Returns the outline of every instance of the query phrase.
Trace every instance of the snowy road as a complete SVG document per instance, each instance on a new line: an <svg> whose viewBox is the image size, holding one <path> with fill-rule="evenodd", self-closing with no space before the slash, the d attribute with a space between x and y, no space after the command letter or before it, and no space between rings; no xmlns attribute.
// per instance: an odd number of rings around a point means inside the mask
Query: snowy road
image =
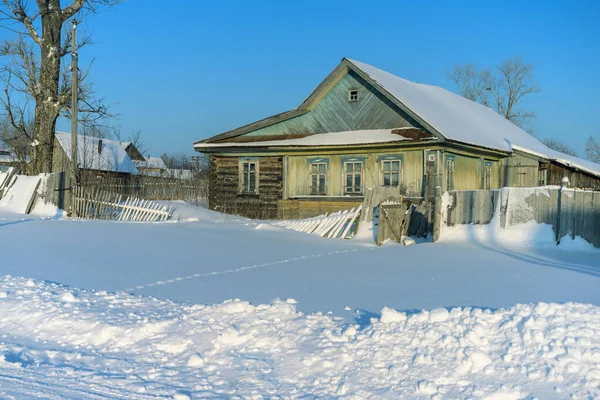
<svg viewBox="0 0 600 400"><path fill-rule="evenodd" d="M385 305L400 310L416 310L458 306L471 306L495 309L521 303L572 301L600 305L600 250L576 251L568 248L549 246L508 247L504 244L476 240L448 241L436 244L426 243L405 247L395 245L376 248L370 242L329 240L277 228L266 228L253 221L240 220L189 207L181 207L182 223L140 224L93 221L47 220L13 214L0 215L0 239L3 249L0 273L52 281L79 288L137 293L193 303L211 304L238 297L256 304L270 303L277 298L298 300L298 310L305 312L330 311L352 323L357 316L354 310L363 310L363 314L377 314ZM353 312L344 311L347 305Z"/></svg>
<svg viewBox="0 0 600 400"><path fill-rule="evenodd" d="M577 241L558 248L544 241L519 247L518 242L487 237L477 230L447 231L444 242L377 248L368 241L328 240L180 205L181 221L157 224L80 221L3 213L0 209L0 398L90 398L152 399L156 398L291 397L410 398L470 398L495 399L600 397L600 251Z"/></svg>

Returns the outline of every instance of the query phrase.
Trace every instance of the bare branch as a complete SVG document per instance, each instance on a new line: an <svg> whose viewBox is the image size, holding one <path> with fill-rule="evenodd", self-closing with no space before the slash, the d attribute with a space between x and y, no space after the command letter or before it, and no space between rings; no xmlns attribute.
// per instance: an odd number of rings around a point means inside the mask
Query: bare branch
<svg viewBox="0 0 600 400"><path fill-rule="evenodd" d="M534 83L532 73L532 65L524 63L518 57L505 60L497 69L498 73L496 77L488 70L477 70L473 64L467 64L463 66L456 66L449 76L455 83L459 89L460 94L464 97L492 108L501 115L519 127L525 127L531 120L535 119L535 113L518 110L525 96L541 91L539 87Z"/></svg>
<svg viewBox="0 0 600 400"><path fill-rule="evenodd" d="M555 139L547 138L542 140L542 143L549 148L560 152L568 155L577 156L577 154L575 150L569 145L568 144Z"/></svg>
<svg viewBox="0 0 600 400"><path fill-rule="evenodd" d="M587 139L586 143L585 152L587 158L591 161L598 163L600 163L600 141L598 140L592 136L591 136Z"/></svg>
<svg viewBox="0 0 600 400"><path fill-rule="evenodd" d="M41 11L31 16L28 15L26 8L28 2L21 0L2 0L2 2L9 11L9 12L2 10L0 13L5 16L6 19L21 23L26 29L29 35L36 43L41 44L41 39L32 22L40 16Z"/></svg>

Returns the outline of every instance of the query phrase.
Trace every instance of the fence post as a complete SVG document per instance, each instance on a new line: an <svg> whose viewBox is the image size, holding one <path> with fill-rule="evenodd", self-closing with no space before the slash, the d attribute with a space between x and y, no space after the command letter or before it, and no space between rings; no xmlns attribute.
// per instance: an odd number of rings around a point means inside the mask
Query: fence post
<svg viewBox="0 0 600 400"><path fill-rule="evenodd" d="M561 182L561 183L558 195L557 213L556 232L556 245L560 244L561 235L560 237L561 229L561 220L562 196L564 187L569 185L569 181L568 177L564 177Z"/></svg>
<svg viewBox="0 0 600 400"><path fill-rule="evenodd" d="M442 220L442 192L440 186L436 186L435 191L434 209L433 222L433 239L432 237L433 242L437 242L440 239Z"/></svg>

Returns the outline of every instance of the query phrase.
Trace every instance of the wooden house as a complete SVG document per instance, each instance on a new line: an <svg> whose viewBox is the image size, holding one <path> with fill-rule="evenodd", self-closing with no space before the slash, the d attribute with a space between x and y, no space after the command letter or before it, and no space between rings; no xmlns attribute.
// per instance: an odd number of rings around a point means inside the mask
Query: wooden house
<svg viewBox="0 0 600 400"><path fill-rule="evenodd" d="M489 108L438 87L411 82L360 62L344 59L299 107L194 143L195 150L206 154L210 159L209 202L210 208L224 212L260 218L306 217L329 211L353 207L361 202L367 188L379 186L394 188L405 196L431 198L437 185L447 190L492 189L508 186L530 186L558 184L566 174L574 186L600 189L600 165L551 150L530 135Z"/></svg>
<svg viewBox="0 0 600 400"><path fill-rule="evenodd" d="M134 160L134 163L140 174L149 176L162 177L167 176L168 169L166 165L162 159L158 157L151 157L147 156L144 160Z"/></svg>
<svg viewBox="0 0 600 400"><path fill-rule="evenodd" d="M127 153L120 142L107 139L88 136L78 135L77 156L78 166L79 170L87 171L91 171L95 174L104 176L111 175L115 176L132 175L137 175L138 171ZM54 144L52 172L56 172L69 171L71 163L71 133L56 132Z"/></svg>

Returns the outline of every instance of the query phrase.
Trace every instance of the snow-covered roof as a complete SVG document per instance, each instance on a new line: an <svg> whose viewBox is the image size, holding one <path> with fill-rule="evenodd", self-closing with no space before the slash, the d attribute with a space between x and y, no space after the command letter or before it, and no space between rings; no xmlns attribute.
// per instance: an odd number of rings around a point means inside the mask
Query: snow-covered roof
<svg viewBox="0 0 600 400"><path fill-rule="evenodd" d="M128 156L120 142L112 140L99 138L88 136L78 135L77 154L79 168L84 169L129 173L138 175L138 171L129 156ZM57 132L56 138L70 160L71 158L71 133ZM101 153L98 152L99 143L100 139L102 142Z"/></svg>
<svg viewBox="0 0 600 400"><path fill-rule="evenodd" d="M145 161L143 161L133 160L134 164L139 168L146 169L155 169L166 170L167 168L166 164L164 162L161 158L157 157L147 157Z"/></svg>
<svg viewBox="0 0 600 400"><path fill-rule="evenodd" d="M334 132L310 135L301 138L251 142L245 142L199 143L195 144L195 149L227 147L299 147L322 146L342 146L364 144L370 144L387 143L405 141L410 141L411 139L406 138L397 133L392 133L392 129L382 129L378 130L363 130Z"/></svg>
<svg viewBox="0 0 600 400"><path fill-rule="evenodd" d="M592 162L558 152L547 147L532 136L500 115L490 108L474 102L440 87L416 83L401 78L359 61L347 60L422 119L446 139L473 145L510 152L516 150L535 155L580 169L596 175L600 175L600 165Z"/></svg>

